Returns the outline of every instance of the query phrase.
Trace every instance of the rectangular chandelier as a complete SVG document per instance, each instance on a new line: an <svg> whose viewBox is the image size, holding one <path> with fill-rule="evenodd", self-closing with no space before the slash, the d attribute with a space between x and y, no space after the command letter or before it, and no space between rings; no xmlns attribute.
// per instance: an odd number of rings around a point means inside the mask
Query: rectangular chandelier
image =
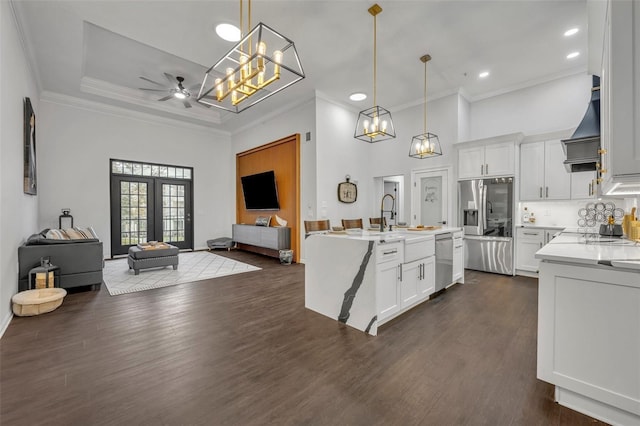
<svg viewBox="0 0 640 426"><path fill-rule="evenodd" d="M239 113L299 81L305 77L303 69L293 41L275 31L263 23L259 23L223 57L206 72L197 99L200 103L235 113Z"/></svg>

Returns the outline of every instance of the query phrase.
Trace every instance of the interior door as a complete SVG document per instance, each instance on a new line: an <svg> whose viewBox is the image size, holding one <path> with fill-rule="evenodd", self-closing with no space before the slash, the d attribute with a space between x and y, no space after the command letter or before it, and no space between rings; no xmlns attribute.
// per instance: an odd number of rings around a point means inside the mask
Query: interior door
<svg viewBox="0 0 640 426"><path fill-rule="evenodd" d="M430 171L420 171L412 173L412 224L415 225L421 224L427 226L442 226L448 224L449 218L449 169L441 169Z"/></svg>

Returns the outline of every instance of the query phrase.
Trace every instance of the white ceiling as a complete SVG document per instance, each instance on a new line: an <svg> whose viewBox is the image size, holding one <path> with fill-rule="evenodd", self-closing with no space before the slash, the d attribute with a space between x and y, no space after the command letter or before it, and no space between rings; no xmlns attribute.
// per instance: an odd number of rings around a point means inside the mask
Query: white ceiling
<svg viewBox="0 0 640 426"><path fill-rule="evenodd" d="M138 77L143 76L162 84L168 83L163 73L183 76L187 87L201 83L205 71L234 45L216 37L214 26L223 22L239 25L240 4L239 0L195 1L18 1L12 2L42 90L134 109L205 125L231 132L265 115L312 97L315 90L358 111L372 106L373 72L373 18L366 10L375 2L362 0L330 1L296 0L285 1L257 0L252 1L252 26L261 21L294 41L306 75L304 80L239 114L207 109L192 100L193 108L185 109L180 100L158 101L164 94L137 90L156 87ZM419 57L428 52L433 58L428 64L429 99L460 90L468 99L473 100L578 72L587 72L587 0L413 1L385 0L378 2L384 11L377 18L378 44L377 103L391 111L422 102L424 69ZM362 102L351 102L347 96L356 91L366 92L370 97ZM581 32L569 38L563 36L564 30L577 26ZM566 54L580 50L581 56L567 61ZM487 79L478 79L478 73L484 70L491 71Z"/></svg>

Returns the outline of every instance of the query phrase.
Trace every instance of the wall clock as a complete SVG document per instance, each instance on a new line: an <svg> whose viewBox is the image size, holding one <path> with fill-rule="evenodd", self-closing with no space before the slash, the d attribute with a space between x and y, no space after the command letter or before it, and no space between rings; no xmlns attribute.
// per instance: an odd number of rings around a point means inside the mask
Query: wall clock
<svg viewBox="0 0 640 426"><path fill-rule="evenodd" d="M345 177L346 181L338 184L338 201L345 203L354 203L357 199L357 187L355 183L349 181L351 177L348 175Z"/></svg>

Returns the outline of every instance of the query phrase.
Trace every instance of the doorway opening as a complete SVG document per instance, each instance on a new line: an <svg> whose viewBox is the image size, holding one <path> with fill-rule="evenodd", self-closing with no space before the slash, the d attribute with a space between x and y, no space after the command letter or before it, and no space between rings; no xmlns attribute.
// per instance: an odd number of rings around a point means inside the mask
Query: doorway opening
<svg viewBox="0 0 640 426"><path fill-rule="evenodd" d="M374 177L374 183L375 193L379 195L374 199L374 206L375 217L379 217L382 200L385 194L389 194L393 196L394 200L387 197L382 205L383 215L386 219L386 224L396 225L405 221L404 214L404 175L394 175L390 176Z"/></svg>

